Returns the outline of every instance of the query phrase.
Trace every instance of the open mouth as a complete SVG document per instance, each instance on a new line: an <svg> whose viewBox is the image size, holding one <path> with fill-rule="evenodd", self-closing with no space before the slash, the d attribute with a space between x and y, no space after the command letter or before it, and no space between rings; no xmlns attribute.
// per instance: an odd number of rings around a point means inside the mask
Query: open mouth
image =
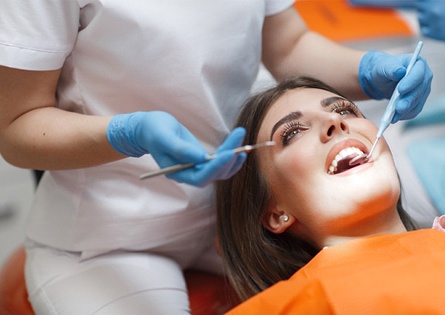
<svg viewBox="0 0 445 315"><path fill-rule="evenodd" d="M364 153L363 151L355 147L349 147L342 150L336 155L328 169L328 173L329 175L333 175L341 173L355 167L359 166L360 164L353 165L349 165L349 162L355 157L359 155L363 155Z"/></svg>

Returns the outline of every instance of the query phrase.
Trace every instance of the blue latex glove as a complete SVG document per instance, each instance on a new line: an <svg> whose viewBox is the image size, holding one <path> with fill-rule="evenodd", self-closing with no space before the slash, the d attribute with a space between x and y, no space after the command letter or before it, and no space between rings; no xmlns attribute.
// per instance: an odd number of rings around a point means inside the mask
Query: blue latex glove
<svg viewBox="0 0 445 315"><path fill-rule="evenodd" d="M236 154L231 150L241 145L245 134L244 128L235 128L229 135L218 149L216 158L206 161L208 154L195 137L170 114L158 111L151 112L140 112L116 115L111 120L107 129L107 137L110 144L115 150L122 154L133 157L139 157L145 154L151 154L161 168L182 163L203 163L198 166L167 175L167 177L179 182L201 187L215 180L227 179L240 169L246 157L246 153Z"/></svg>
<svg viewBox="0 0 445 315"><path fill-rule="evenodd" d="M425 36L435 39L440 40L445 40L445 0L418 0L417 3L418 15L418 19L420 27L421 33Z"/></svg>
<svg viewBox="0 0 445 315"><path fill-rule="evenodd" d="M397 8L414 8L417 0L348 0L351 5L357 6L376 7Z"/></svg>
<svg viewBox="0 0 445 315"><path fill-rule="evenodd" d="M361 58L358 75L360 83L363 90L370 98L377 99L389 99L399 80L400 84L398 88L400 95L395 104L396 112L392 120L392 123L399 121L413 118L420 113L431 90L432 72L425 59L421 56L418 57L408 76L404 77L407 67L413 54L406 54L394 56L383 52L375 51L369 51Z"/></svg>

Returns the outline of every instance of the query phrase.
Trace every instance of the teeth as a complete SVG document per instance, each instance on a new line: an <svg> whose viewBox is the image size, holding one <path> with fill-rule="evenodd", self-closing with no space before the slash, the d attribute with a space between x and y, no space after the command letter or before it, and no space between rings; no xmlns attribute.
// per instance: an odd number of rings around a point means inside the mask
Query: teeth
<svg viewBox="0 0 445 315"><path fill-rule="evenodd" d="M356 154L360 155L365 153L359 149L355 147L349 147L340 151L336 156L332 162L328 170L328 174L334 174L337 169L338 161L339 161L353 154Z"/></svg>

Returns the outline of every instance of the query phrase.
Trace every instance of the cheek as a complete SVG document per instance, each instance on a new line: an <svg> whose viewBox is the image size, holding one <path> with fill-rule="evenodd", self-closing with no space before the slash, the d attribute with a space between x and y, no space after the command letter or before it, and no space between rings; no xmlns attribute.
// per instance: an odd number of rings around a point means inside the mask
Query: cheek
<svg viewBox="0 0 445 315"><path fill-rule="evenodd" d="M374 177L375 177L375 181L374 185L376 188L380 185L388 189L392 189L396 193L400 193L400 183L394 161L390 152L389 150L382 153L379 158L380 160L378 165L376 165L376 169Z"/></svg>
<svg viewBox="0 0 445 315"><path fill-rule="evenodd" d="M282 185L286 185L290 187L294 187L294 193L303 187L305 182L309 182L316 169L316 164L313 154L308 150L301 150L297 152L289 150L290 151L283 154L276 158L274 162L274 170L271 171L271 174L275 174L276 178L275 183L280 181Z"/></svg>
<svg viewBox="0 0 445 315"><path fill-rule="evenodd" d="M272 175L269 178L269 185L274 199L277 205L281 210L289 211L296 215L297 215L298 209L307 209L307 206L314 204L314 195L316 195L316 190L314 184L318 183L314 175L315 171L311 165L312 160L294 158L285 157L273 168L269 168L268 173Z"/></svg>
<svg viewBox="0 0 445 315"><path fill-rule="evenodd" d="M359 119L348 119L347 121L350 127L350 129L359 134L370 140L374 140L375 137L378 131L378 127L371 121L365 118L361 118Z"/></svg>

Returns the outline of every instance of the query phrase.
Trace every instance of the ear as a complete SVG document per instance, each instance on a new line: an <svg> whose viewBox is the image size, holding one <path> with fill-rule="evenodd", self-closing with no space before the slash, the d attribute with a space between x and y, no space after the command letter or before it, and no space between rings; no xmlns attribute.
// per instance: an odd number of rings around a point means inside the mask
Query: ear
<svg viewBox="0 0 445 315"><path fill-rule="evenodd" d="M286 231L296 220L293 216L282 211L280 211L274 208L267 211L263 218L262 223L265 228L271 232L276 234L280 234Z"/></svg>

